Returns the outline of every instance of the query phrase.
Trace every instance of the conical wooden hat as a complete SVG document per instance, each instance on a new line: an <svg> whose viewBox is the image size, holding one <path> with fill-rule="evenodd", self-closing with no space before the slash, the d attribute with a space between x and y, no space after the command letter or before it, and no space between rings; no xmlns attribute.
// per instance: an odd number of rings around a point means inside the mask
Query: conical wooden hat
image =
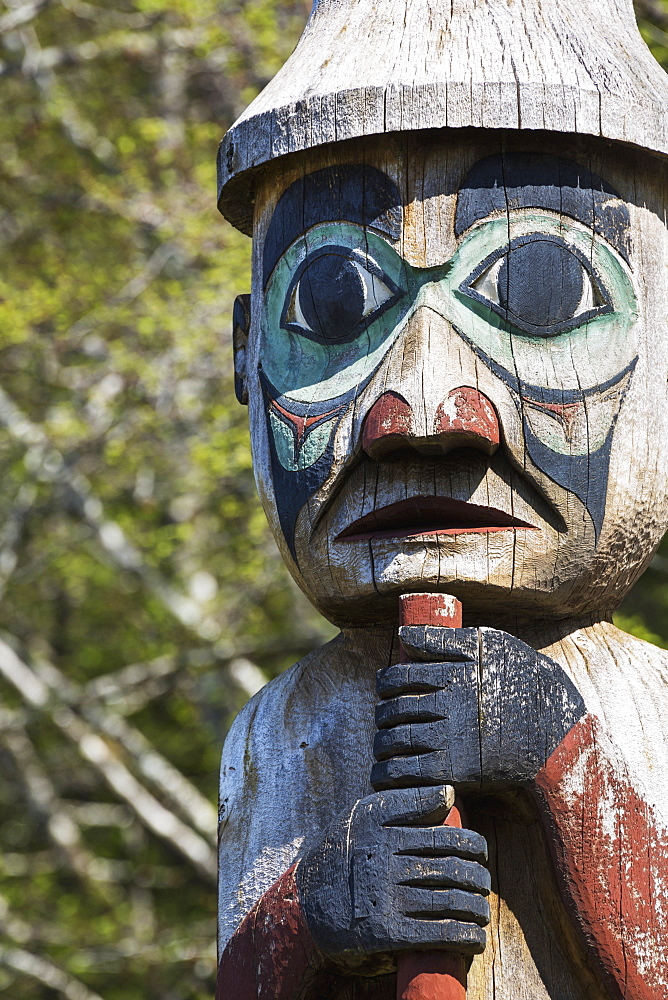
<svg viewBox="0 0 668 1000"><path fill-rule="evenodd" d="M471 127L538 130L598 136L668 155L668 78L648 50L637 29L631 0L317 0L296 50L276 76L236 122L222 142L219 155L219 207L226 217L245 232L250 230L255 169L283 155L350 138L419 129Z"/></svg>

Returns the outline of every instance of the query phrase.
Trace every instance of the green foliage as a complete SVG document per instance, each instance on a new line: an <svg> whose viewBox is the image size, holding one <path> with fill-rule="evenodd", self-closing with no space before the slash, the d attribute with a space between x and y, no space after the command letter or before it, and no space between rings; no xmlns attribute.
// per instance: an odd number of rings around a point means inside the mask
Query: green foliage
<svg viewBox="0 0 668 1000"><path fill-rule="evenodd" d="M0 121L0 579L0 915L0 988L15 1000L77 997L81 1000L203 1000L214 995L215 801L219 749L231 718L254 689L330 634L288 579L258 506L250 465L245 412L233 399L229 331L233 296L248 289L249 242L224 224L215 209L215 149L224 131L287 57L308 15L309 0L58 0L5 0L0 6L2 113ZM630 630L668 643L666 571L660 558L633 594L620 622ZM643 32L659 59L668 62L668 1L644 0L639 6Z"/></svg>
<svg viewBox="0 0 668 1000"><path fill-rule="evenodd" d="M215 207L215 149L226 128L287 57L309 11L307 2L182 0L63 0L59 4L6 2L1 9L3 95L0 131L0 460L4 482L0 503L1 660L16 649L32 684L47 675L48 704L36 704L0 669L3 702L0 795L0 908L5 908L1 983L18 1000L88 991L103 997L211 998L215 964L215 809L218 762L224 731L251 691L330 634L287 578L255 495L244 410L234 400L229 337L232 298L249 287L249 241L224 224ZM171 839L161 831L171 814L183 825Z"/></svg>

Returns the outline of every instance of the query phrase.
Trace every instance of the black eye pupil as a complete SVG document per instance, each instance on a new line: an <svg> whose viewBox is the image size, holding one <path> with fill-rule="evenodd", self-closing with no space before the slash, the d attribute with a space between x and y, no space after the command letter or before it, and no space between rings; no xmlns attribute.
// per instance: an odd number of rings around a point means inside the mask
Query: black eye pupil
<svg viewBox="0 0 668 1000"><path fill-rule="evenodd" d="M327 341L345 341L363 320L366 297L362 279L358 270L350 260L338 254L323 254L311 263L302 274L299 284L299 303L304 319L313 332Z"/></svg>
<svg viewBox="0 0 668 1000"><path fill-rule="evenodd" d="M574 254L558 244L543 240L536 240L510 250L499 272L498 281L499 305L509 314L509 318L515 317L527 325L538 327L551 327L574 318L583 297L585 276L583 266Z"/></svg>

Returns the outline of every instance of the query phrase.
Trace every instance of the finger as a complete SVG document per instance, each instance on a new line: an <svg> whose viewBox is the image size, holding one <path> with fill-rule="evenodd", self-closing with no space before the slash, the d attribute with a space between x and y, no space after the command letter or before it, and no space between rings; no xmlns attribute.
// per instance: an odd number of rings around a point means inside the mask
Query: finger
<svg viewBox="0 0 668 1000"><path fill-rule="evenodd" d="M477 662L479 642L478 630L474 628L451 629L440 626L402 626L399 630L399 638L406 655L418 661Z"/></svg>
<svg viewBox="0 0 668 1000"><path fill-rule="evenodd" d="M453 728L448 720L435 722L401 725L386 729L379 730L375 735L373 747L374 757L379 761L395 756L415 754L437 751L443 748L453 737Z"/></svg>
<svg viewBox="0 0 668 1000"><path fill-rule="evenodd" d="M407 917L432 920L439 919L448 919L474 923L482 927L486 926L490 919L490 909L487 900L475 892L468 892L456 889L439 889L419 888L408 886L398 886L395 895L395 906Z"/></svg>
<svg viewBox="0 0 668 1000"><path fill-rule="evenodd" d="M390 665L377 671L376 688L378 695L382 698L389 698L404 694L423 694L448 688L454 681L463 676L476 678L477 674L477 662L457 656L450 659L444 653L442 661L425 663L420 662ZM419 655L419 651L411 647L410 655Z"/></svg>
<svg viewBox="0 0 668 1000"><path fill-rule="evenodd" d="M444 718L447 714L447 701L442 690L427 694L406 694L390 698L377 704L375 712L375 719L378 729L397 725L402 723L425 722L433 721Z"/></svg>
<svg viewBox="0 0 668 1000"><path fill-rule="evenodd" d="M480 784L480 759L478 743L471 738L442 751L421 754L416 756L394 757L375 763L371 771L371 783L376 791L391 789L450 784Z"/></svg>
<svg viewBox="0 0 668 1000"><path fill-rule="evenodd" d="M398 884L424 889L428 888L439 889L453 888L481 894L487 897L491 887L491 877L489 871L481 864L455 856L433 857L420 857L400 855L393 858L391 864L392 879Z"/></svg>
<svg viewBox="0 0 668 1000"><path fill-rule="evenodd" d="M443 662L433 663L416 662L412 663L394 664L380 669L377 674L376 690L380 697L387 698L406 693L425 693L443 688L447 683L447 671L449 664Z"/></svg>
<svg viewBox="0 0 668 1000"><path fill-rule="evenodd" d="M428 827L440 825L447 816L454 803L454 788L444 785L433 787L415 787L387 790L376 796L372 796L370 800L376 800L374 806L378 811L380 822L386 827L421 826Z"/></svg>
<svg viewBox="0 0 668 1000"><path fill-rule="evenodd" d="M477 704L478 668L477 663L472 661L454 661L425 664L415 663L393 665L382 669L377 673L376 688L381 699L392 699L398 697L415 696L423 698L425 706L429 706L429 700L445 693L460 700L464 697L466 701Z"/></svg>
<svg viewBox="0 0 668 1000"><path fill-rule="evenodd" d="M448 752L444 751L415 756L395 757L373 764L371 772L371 783L375 790L406 788L415 788L433 785L453 784L455 780L453 762Z"/></svg>
<svg viewBox="0 0 668 1000"><path fill-rule="evenodd" d="M408 828L401 831L401 836L394 850L396 856L416 856L431 859L453 855L468 860L484 864L488 858L487 843L484 837L474 831L442 825L435 825L431 827L418 829Z"/></svg>
<svg viewBox="0 0 668 1000"><path fill-rule="evenodd" d="M473 955L482 953L486 945L486 932L479 924L455 920L434 920L406 917L399 921L398 938L406 943L403 950L453 950L465 955Z"/></svg>

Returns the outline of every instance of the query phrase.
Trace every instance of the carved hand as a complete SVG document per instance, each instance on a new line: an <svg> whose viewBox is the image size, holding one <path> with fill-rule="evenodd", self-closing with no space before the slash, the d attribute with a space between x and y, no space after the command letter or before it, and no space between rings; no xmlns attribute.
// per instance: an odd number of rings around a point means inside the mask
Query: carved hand
<svg viewBox="0 0 668 1000"><path fill-rule="evenodd" d="M371 775L374 788L383 789L453 783L460 789L514 787L526 787L586 710L582 697L561 666L509 634L489 628L450 628L426 626L404 626L399 632L405 652L419 662L390 666L378 672L378 692L382 699L377 709L378 731L373 749L377 760Z"/></svg>
<svg viewBox="0 0 668 1000"><path fill-rule="evenodd" d="M441 825L452 804L452 790L442 787L418 789L406 788L372 794L356 803L351 812L339 818L330 828L321 843L307 854L297 868L297 885L308 925L316 944L331 956L346 959L361 955L419 949L453 949L460 953L473 954L483 951L486 937L483 927L489 922L489 907L484 897L490 892L490 875L482 864L488 855L484 838L473 832Z"/></svg>

